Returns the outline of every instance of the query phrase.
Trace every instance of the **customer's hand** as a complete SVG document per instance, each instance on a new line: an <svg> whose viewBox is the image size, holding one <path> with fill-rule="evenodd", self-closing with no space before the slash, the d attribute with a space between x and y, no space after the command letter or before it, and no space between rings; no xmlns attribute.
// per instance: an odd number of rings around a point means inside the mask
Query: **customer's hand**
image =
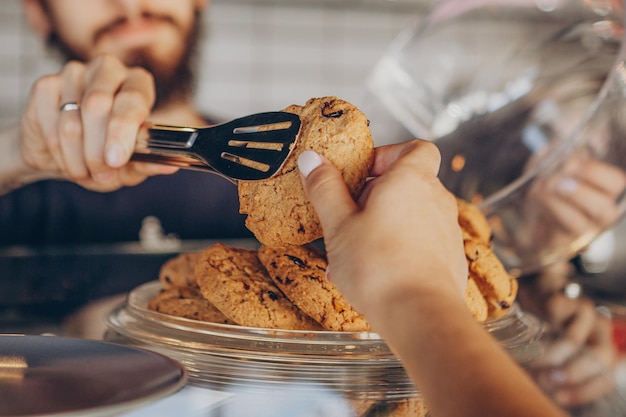
<svg viewBox="0 0 626 417"><path fill-rule="evenodd" d="M562 294L556 294L548 300L546 307L550 323L557 331L555 339L548 347L537 364L538 370L537 379L542 387L552 394L553 398L563 406L579 406L595 401L614 391L615 387L610 377L613 368L617 362L618 356L612 337L612 330L610 320L596 311L591 300L584 298L571 299Z"/></svg>
<svg viewBox="0 0 626 417"><path fill-rule="evenodd" d="M306 193L317 211L323 227L331 279L356 309L363 313L373 327L402 362L405 370L419 390L433 415L446 416L472 415L541 416L559 416L564 415L541 392L535 383L514 362L470 314L463 299L468 273L455 197L442 185L437 176L440 161L438 149L430 142L414 141L377 149L372 177L357 202L353 200L339 172L330 163L311 151L302 152L298 161Z"/></svg>
<svg viewBox="0 0 626 417"><path fill-rule="evenodd" d="M586 297L570 298L560 290L566 284L569 271L566 263L559 263L548 268L529 282L525 282L526 278L521 278L518 301L525 310L533 313L545 320L553 331L542 355L532 366L531 372L541 387L563 406L569 407L583 405L599 399L612 392L616 388L608 376L617 364L618 359L617 350L613 341L611 323L609 318L598 312L592 300Z"/></svg>
<svg viewBox="0 0 626 417"><path fill-rule="evenodd" d="M537 179L530 190L524 206L524 227L519 230L517 235L520 251L537 251L537 241L546 247L565 248L586 232L603 230L612 225L619 218L620 210L617 204L619 195L626 189L626 174L621 168L611 165L596 158L585 149L581 149L575 154L569 157L562 167L550 175Z"/></svg>
<svg viewBox="0 0 626 417"><path fill-rule="evenodd" d="M339 172L327 161L311 151L303 152L299 159L299 167L305 176L304 185L307 194L319 215L323 228L331 278L356 308L370 318L374 327L381 326L385 323L375 323L378 313L388 307L389 302L409 288L432 294L442 293L462 300L467 279L467 265L464 253L455 197L441 183L437 177L440 161L439 151L431 142L414 141L377 148L371 174L374 178L369 181L357 202L353 200Z"/></svg>
<svg viewBox="0 0 626 417"><path fill-rule="evenodd" d="M136 138L140 127L150 114L155 98L155 90L152 76L143 69L125 67L120 60L112 56L101 56L88 63L68 62L60 73L39 78L34 84L21 122L21 154L24 161L39 177L60 178L76 182L86 188L101 191L110 191L124 186L137 184L150 175L175 172L176 168L147 164L127 163L135 147ZM80 109L61 112L60 106L66 103L79 103Z"/></svg>

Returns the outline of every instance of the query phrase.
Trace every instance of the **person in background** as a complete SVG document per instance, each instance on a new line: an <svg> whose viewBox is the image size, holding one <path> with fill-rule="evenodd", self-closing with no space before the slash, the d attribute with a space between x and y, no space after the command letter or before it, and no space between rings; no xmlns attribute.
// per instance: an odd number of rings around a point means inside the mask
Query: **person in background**
<svg viewBox="0 0 626 417"><path fill-rule="evenodd" d="M621 144L611 138L624 136L624 130L620 123L612 123L611 128L585 131L584 142L562 147L579 120L584 120L605 79L581 72L553 81L548 96L539 95L540 102L531 94L518 102L512 112L492 130L471 129L436 140L444 161L452 161L455 155L470 155L462 170L456 173L451 163L443 164L439 174L440 179L456 194L478 200L486 195L490 199L516 180L518 192L510 199L511 207L521 207L518 214L511 214L503 204L494 203L495 213L492 217L498 240L505 252L510 252L538 268L519 277L520 290L517 300L523 310L533 313L551 325L554 332L554 342L534 371L538 381L561 405L572 407L595 401L615 389L607 381L606 374L618 369L619 359L612 336L610 319L595 309L594 300L584 295L573 298L565 294L565 290L576 276L574 268L566 256L572 255L572 248L578 248L582 239L611 227L619 218L623 209L617 203L626 188L626 173L619 158ZM532 149L525 144L532 142L521 131L538 127L538 120L542 120L539 137L544 137ZM450 6L459 2L452 1L443 9L455 14L459 9ZM559 109L557 118L548 117L550 106ZM474 7L478 2L470 2L463 6ZM498 219L509 217L504 226ZM548 158L559 155L558 162ZM530 184L527 193L523 184ZM582 349L590 355L580 355ZM525 183L531 174L532 181Z"/></svg>
<svg viewBox="0 0 626 417"><path fill-rule="evenodd" d="M573 296L566 294L566 290L576 277L576 272L571 262L564 260L550 264L543 269L519 278L520 287L517 300L524 310L533 313L550 324L555 333L554 339L540 361L535 364L535 378L546 391L551 392L556 401L565 406L580 406L603 397L615 388L606 377L607 373L617 369L621 359L614 343L610 318L596 310L594 300L583 294ZM626 174L620 167L603 161L600 156L607 153L606 137L598 136L590 139L586 145L571 153L561 166L553 172L537 180L532 186L525 203L525 224L530 233L520 230L516 237L527 250L532 250L533 242L552 242L555 246L564 248L578 236L583 236L586 230L605 230L616 222L621 214L616 202L626 186ZM581 356L581 349L587 354Z"/></svg>
<svg viewBox="0 0 626 417"><path fill-rule="evenodd" d="M42 76L33 85L19 125L0 133L0 245L38 245L133 241L137 240L144 220L158 221L163 230L184 239L229 238L250 237L238 208L237 191L234 185L221 177L153 164L129 162L140 126L146 121L175 125L204 126L213 123L194 106L193 98L196 49L202 33L202 13L208 2L204 0L115 1L105 0L23 0L24 13L34 31L53 48L63 53L65 63L58 73Z"/></svg>
<svg viewBox="0 0 626 417"><path fill-rule="evenodd" d="M328 276L357 309L362 312L403 363L409 375L420 390L429 409L435 416L561 416L565 415L539 388L532 380L473 318L464 304L463 296L467 278L467 267L454 197L437 178L440 160L436 147L429 142L412 141L403 144L377 148L371 180L357 201L353 200L339 172L327 161L312 151L303 152L298 161L307 195L317 211L323 227L325 244L329 262Z"/></svg>
<svg viewBox="0 0 626 417"><path fill-rule="evenodd" d="M553 330L553 337L541 358L533 364L532 375L537 382L556 402L565 407L577 407L597 400L613 392L617 386L606 376L619 368L620 359L613 337L612 325L610 318L596 310L594 300L582 294L568 294L567 289L575 274L574 268L570 262L558 262L534 274L530 274L519 279L520 283L517 300L525 311L532 313L546 321Z"/></svg>

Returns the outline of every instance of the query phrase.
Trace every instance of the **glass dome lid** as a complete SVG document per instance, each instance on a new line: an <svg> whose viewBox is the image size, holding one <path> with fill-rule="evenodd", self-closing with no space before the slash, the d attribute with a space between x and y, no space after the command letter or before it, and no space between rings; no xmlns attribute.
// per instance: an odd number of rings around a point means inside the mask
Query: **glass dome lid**
<svg viewBox="0 0 626 417"><path fill-rule="evenodd" d="M487 216L494 231L494 249L511 273L520 275L576 254L624 214L626 179L626 81L622 1L451 0L442 2L426 17L400 33L377 63L368 80L369 89L414 136L436 142L442 154L440 177L446 186L457 195L478 204Z"/></svg>

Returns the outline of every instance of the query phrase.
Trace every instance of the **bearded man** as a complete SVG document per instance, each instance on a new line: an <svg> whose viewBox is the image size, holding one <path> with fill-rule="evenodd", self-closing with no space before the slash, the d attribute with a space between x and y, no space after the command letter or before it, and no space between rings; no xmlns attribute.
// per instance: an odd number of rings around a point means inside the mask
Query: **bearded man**
<svg viewBox="0 0 626 417"><path fill-rule="evenodd" d="M201 33L202 12L207 8L207 0L23 0L24 11L31 28L51 47L57 49L67 58L59 73L42 76L33 85L19 125L0 133L0 245L74 244L88 242L116 242L137 240L145 218L157 218L166 233L172 233L183 239L232 238L251 236L244 226L244 218L238 213L237 188L221 177L153 164L130 162L140 126L147 120L162 124L200 126L212 123L194 107L193 96L196 49Z"/></svg>

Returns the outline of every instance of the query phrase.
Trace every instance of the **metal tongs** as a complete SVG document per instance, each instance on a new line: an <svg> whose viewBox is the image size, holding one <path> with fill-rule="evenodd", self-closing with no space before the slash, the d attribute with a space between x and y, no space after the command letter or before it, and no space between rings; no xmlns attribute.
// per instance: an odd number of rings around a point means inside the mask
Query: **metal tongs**
<svg viewBox="0 0 626 417"><path fill-rule="evenodd" d="M267 112L246 116L217 126L198 128L163 125L146 123L140 131L137 146L131 160L135 161L155 163L211 172L223 176L232 181L241 180L251 181L268 179L280 169L294 147L299 133L301 123L298 115L285 112Z"/></svg>

